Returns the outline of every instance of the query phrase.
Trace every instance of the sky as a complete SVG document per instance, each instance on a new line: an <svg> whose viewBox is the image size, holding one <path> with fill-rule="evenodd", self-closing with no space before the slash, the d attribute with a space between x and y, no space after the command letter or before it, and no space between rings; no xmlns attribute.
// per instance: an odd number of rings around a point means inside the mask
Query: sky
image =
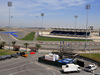
<svg viewBox="0 0 100 75"><path fill-rule="evenodd" d="M100 0L4 0L0 0L0 27L2 27L9 26L9 9L8 4L7 6L8 1L11 1L12 3L12 7L10 7L11 20L10 22L11 22L10 26L12 27L42 27L42 19L43 21L43 27L48 27L46 28L50 27L65 28L75 28L75 20L74 16L77 15L78 17L76 21L76 28L86 28L87 13L87 9L86 11L85 6L89 3L91 7L89 11L88 12L88 26L92 26L97 29L100 28ZM45 13L44 14L43 18L41 17L41 13Z"/></svg>

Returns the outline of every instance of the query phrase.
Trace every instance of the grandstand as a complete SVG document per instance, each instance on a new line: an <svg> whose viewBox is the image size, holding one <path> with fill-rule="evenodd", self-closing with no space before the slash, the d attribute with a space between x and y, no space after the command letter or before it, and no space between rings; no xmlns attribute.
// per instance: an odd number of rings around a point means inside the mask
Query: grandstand
<svg viewBox="0 0 100 75"><path fill-rule="evenodd" d="M79 36L83 37L84 36L85 38L86 34L86 29L71 29L59 28L54 28L54 30L49 33L52 35L57 35L70 36L77 36L75 37ZM90 30L87 30L87 36L91 35L90 34Z"/></svg>

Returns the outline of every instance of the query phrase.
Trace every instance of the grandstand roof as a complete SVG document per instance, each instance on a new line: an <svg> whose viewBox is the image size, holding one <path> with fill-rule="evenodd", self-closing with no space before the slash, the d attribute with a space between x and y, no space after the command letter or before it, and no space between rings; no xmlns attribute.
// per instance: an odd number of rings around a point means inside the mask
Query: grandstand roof
<svg viewBox="0 0 100 75"><path fill-rule="evenodd" d="M86 32L86 29L79 29L67 28L52 28L53 30L60 31L71 31L82 32ZM87 29L87 32L90 32L90 29Z"/></svg>

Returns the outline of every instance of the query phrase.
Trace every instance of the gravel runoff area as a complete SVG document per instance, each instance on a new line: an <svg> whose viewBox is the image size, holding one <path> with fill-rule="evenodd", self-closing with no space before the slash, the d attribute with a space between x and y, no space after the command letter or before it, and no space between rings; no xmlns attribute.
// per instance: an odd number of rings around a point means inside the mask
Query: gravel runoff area
<svg viewBox="0 0 100 75"><path fill-rule="evenodd" d="M61 72L61 68L58 68L48 65L37 62L38 57L45 55L43 54L39 53L34 55L29 55L28 58L25 58L21 57L9 59L2 61L0 61L0 75L93 75L93 73L83 71L83 69L80 73L74 72L76 73L66 73L62 74ZM98 68L95 72L94 71L95 75L100 75L99 72L100 74L100 67L98 67Z"/></svg>

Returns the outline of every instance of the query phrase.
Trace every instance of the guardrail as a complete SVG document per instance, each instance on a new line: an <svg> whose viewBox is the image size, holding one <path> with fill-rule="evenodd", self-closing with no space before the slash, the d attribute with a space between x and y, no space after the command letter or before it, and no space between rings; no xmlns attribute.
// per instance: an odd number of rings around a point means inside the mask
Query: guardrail
<svg viewBox="0 0 100 75"><path fill-rule="evenodd" d="M37 42L36 44L43 44L43 45L60 45L60 43L47 43L47 42ZM85 46L86 44L85 43L64 43L64 45L68 45L69 47L70 45L82 45L83 46L84 45ZM87 45L92 46L93 44L94 46L96 45L99 46L100 45L100 43L87 43ZM32 42L31 44L33 44ZM34 43L35 44L35 43Z"/></svg>

